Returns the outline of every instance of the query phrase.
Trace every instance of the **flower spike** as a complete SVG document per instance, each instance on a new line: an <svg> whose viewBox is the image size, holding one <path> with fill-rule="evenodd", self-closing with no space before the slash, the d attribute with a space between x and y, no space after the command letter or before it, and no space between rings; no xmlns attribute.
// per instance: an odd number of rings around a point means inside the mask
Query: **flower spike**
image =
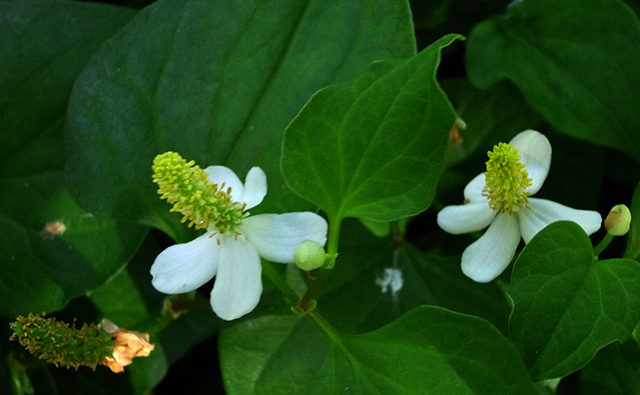
<svg viewBox="0 0 640 395"><path fill-rule="evenodd" d="M148 343L149 335L117 328L114 324L107 320L102 321L111 323L108 328L96 324L86 325L79 329L75 328L75 322L71 325L53 318L44 318L44 314L30 314L28 318L20 316L10 326L14 333L9 340L16 340L32 354L57 366L64 366L77 369L81 366L87 366L94 370L101 364L107 365L111 370L117 373L124 371L123 366L130 364L133 357L142 356L148 356L154 346Z"/></svg>
<svg viewBox="0 0 640 395"><path fill-rule="evenodd" d="M528 194L525 190L530 186L532 181L529 177L524 165L520 161L520 156L517 150L511 145L504 143L498 143L493 150L488 152L489 159L486 163L487 171L485 174L486 182L482 195L489 199L489 204L493 209L502 212L511 214L516 212L528 202Z"/></svg>
<svg viewBox="0 0 640 395"><path fill-rule="evenodd" d="M173 204L171 212L179 212L184 215L182 222L190 221L189 227L195 225L196 229L207 228L212 225L221 233L231 231L249 214L244 212L245 205L231 200L231 188L224 189L224 182L220 187L207 179L208 174L196 165L194 161L187 162L176 152L167 152L156 157L152 168L154 172L153 181L159 185L158 193L164 199Z"/></svg>

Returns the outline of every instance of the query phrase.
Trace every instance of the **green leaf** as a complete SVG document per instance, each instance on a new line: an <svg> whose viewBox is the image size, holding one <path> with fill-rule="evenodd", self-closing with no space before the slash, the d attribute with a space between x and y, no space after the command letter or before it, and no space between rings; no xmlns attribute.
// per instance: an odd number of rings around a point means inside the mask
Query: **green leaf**
<svg viewBox="0 0 640 395"><path fill-rule="evenodd" d="M142 11L96 55L75 84L69 110L66 147L71 154L67 174L74 196L93 211L158 227L182 242L194 237L185 233L179 214L170 214L168 204L158 198L156 186L151 181L151 163L157 154L172 150L204 167L223 164L229 166L242 178L252 166L260 165L267 174L270 194L258 209L300 205L301 200L287 190L279 172L279 153L283 130L311 95L323 86L352 79L374 60L395 57L407 57L416 52L408 6L405 1L368 0L360 2L334 2L330 5L321 0L284 2L275 7L270 3L248 0L230 2L221 0L159 0Z"/></svg>
<svg viewBox="0 0 640 395"><path fill-rule="evenodd" d="M625 258L635 259L635 260L640 262L640 184L639 182L635 189L630 207L630 211L632 216L632 220L630 226L630 230L628 234L628 243L624 255Z"/></svg>
<svg viewBox="0 0 640 395"><path fill-rule="evenodd" d="M470 80L479 87L487 87L503 79L511 80L523 93L530 105L542 115L558 130L570 136L619 149L640 162L640 142L636 132L640 127L640 74L636 71L640 60L640 24L634 12L620 0L540 0L538 1L513 3L504 17L494 18L478 25L470 34L466 62Z"/></svg>
<svg viewBox="0 0 640 395"><path fill-rule="evenodd" d="M434 43L418 55L408 61L392 61L373 63L362 76L351 82L328 87L316 93L286 129L282 151L282 171L288 186L299 195L319 206L333 218L355 217L377 221L388 221L416 214L426 209L435 195L435 189L441 173L449 131L455 120L452 108L434 77L440 60L440 51L461 36L449 35Z"/></svg>
<svg viewBox="0 0 640 395"><path fill-rule="evenodd" d="M221 332L220 343L221 363L226 390L231 394L263 393L268 394L330 394L348 391L355 394L508 394L535 394L531 381L515 349L497 330L484 320L434 307L418 307L380 330L360 335L346 335L338 333L319 317L315 317L317 325L305 317L293 316L264 316L251 320L236 322Z"/></svg>
<svg viewBox="0 0 640 395"><path fill-rule="evenodd" d="M581 368L592 359L599 349L617 340L622 341L627 339L640 319L640 264L630 259L614 259L599 261L593 256L593 251L588 237L578 225L572 222L560 221L550 225L537 234L527 245L515 263L508 292L514 304L509 324L512 341L521 352L532 376L536 380L548 379L565 376Z"/></svg>
<svg viewBox="0 0 640 395"><path fill-rule="evenodd" d="M5 201L0 210L0 310L0 314L11 317L32 312L51 312L61 309L70 300L99 286L128 262L147 232L146 228L118 223L112 220L94 217L77 206L63 186L61 173L46 173L29 177L17 177L0 180L0 190L12 198Z"/></svg>
<svg viewBox="0 0 640 395"><path fill-rule="evenodd" d="M132 10L112 6L65 1L30 1L26 2L0 1L0 93L0 129L4 138L0 149L0 173L4 176L24 175L61 168L64 153L61 139L63 119L73 83L82 68L103 42L118 30L135 14Z"/></svg>
<svg viewBox="0 0 640 395"><path fill-rule="evenodd" d="M3 203L0 209L0 314L13 318L20 314L59 310L70 300L98 286L126 263L144 237L146 230L140 227L120 224L108 219L98 218L78 207L66 190L61 172L64 155L62 143L62 121L73 82L83 66L103 42L135 14L130 10L111 6L60 1L55 3L47 1L11 2L2 1L0 17L0 127L4 141L0 148L0 192ZM47 224L58 221L65 227L64 233L45 231Z"/></svg>

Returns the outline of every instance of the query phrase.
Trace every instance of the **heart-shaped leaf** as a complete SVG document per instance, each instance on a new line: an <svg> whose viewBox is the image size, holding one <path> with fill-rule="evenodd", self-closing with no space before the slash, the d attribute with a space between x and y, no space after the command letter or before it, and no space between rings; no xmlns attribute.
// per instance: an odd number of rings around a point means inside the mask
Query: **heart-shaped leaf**
<svg viewBox="0 0 640 395"><path fill-rule="evenodd" d="M537 234L527 245L515 263L508 292L514 304L509 324L512 341L523 354L525 363L535 380L563 377L587 364L599 349L617 340L622 341L626 340L640 320L640 263L629 259L613 259L600 261L593 256L593 250L588 237L579 225L572 222L560 221L550 225Z"/></svg>
<svg viewBox="0 0 640 395"><path fill-rule="evenodd" d="M388 221L415 214L426 209L435 195L435 189L441 173L449 131L456 119L451 106L435 79L435 74L440 61L440 51L461 36L449 35L439 40L410 60L375 63L356 81L328 87L316 93L287 128L282 148L282 170L289 187L301 196L319 206L333 218L355 217L379 221Z"/></svg>

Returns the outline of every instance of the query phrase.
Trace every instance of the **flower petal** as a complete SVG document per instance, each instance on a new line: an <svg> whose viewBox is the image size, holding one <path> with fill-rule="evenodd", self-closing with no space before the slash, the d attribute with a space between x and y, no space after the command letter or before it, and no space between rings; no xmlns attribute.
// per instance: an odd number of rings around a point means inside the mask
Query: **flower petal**
<svg viewBox="0 0 640 395"><path fill-rule="evenodd" d="M236 174L230 169L224 166L210 166L203 170L209 174L207 178L212 182L218 185L218 187L226 192L229 187L233 190L230 195L234 201L238 201L237 196L242 196L244 193L244 186ZM224 182L224 188L221 186Z"/></svg>
<svg viewBox="0 0 640 395"><path fill-rule="evenodd" d="M548 225L554 222L563 220L572 221L576 223L582 227L589 236L601 228L602 220L601 215L596 211L574 209L552 201L543 199L529 198L529 209L523 209L519 211L520 221L520 226L523 238L526 244L540 231Z"/></svg>
<svg viewBox="0 0 640 395"><path fill-rule="evenodd" d="M440 227L447 232L453 234L463 234L481 230L489 226L496 216L497 212L488 205L488 202L485 198L484 201L469 203L463 205L447 206L437 214L437 222Z"/></svg>
<svg viewBox="0 0 640 395"><path fill-rule="evenodd" d="M552 149L548 139L542 134L533 130L527 130L518 134L508 143L518 150L521 158L521 162L526 165L526 169L530 178L532 179L532 185L525 190L531 195L538 192L546 179L550 168Z"/></svg>
<svg viewBox="0 0 640 395"><path fill-rule="evenodd" d="M246 238L257 250L260 256L270 261L282 263L293 263L293 252L297 245L306 240L313 240L321 245L325 245L327 234L327 223L325 219L314 213L308 212L296 212L298 213L274 214L265 214L247 217L243 220L240 230Z"/></svg>
<svg viewBox="0 0 640 395"><path fill-rule="evenodd" d="M520 234L518 221L517 217L502 213L497 215L485 234L479 239L465 249L462 256L462 261L461 265L463 273L475 281L484 283L493 280L503 272L512 260L520 240Z"/></svg>
<svg viewBox="0 0 640 395"><path fill-rule="evenodd" d="M190 242L171 246L162 251L155 260L150 270L152 277L152 284L158 291L168 294L178 294L188 292L198 288L215 276L219 259L219 247L215 238L210 238L211 232L208 232Z"/></svg>
<svg viewBox="0 0 640 395"><path fill-rule="evenodd" d="M484 201L488 204L488 200L487 197L482 195L482 192L486 184L486 180L485 173L481 173L472 180L472 181L468 183L464 190L464 197L472 203Z"/></svg>
<svg viewBox="0 0 640 395"><path fill-rule="evenodd" d="M234 196L236 201L246 203L246 209L250 209L260 204L267 193L267 182L266 175L260 167L253 167L248 173L246 179L243 194Z"/></svg>
<svg viewBox="0 0 640 395"><path fill-rule="evenodd" d="M262 292L261 269L260 257L251 244L241 238L237 240L230 238L221 239L220 260L217 275L211 295L210 302L214 312L221 318L225 320L232 320L240 317L252 311L258 303Z"/></svg>

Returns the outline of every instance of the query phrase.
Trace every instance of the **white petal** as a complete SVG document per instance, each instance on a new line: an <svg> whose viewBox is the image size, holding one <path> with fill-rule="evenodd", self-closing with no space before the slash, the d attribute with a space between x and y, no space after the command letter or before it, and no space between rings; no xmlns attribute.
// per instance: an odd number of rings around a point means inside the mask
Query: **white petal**
<svg viewBox="0 0 640 395"><path fill-rule="evenodd" d="M321 245L325 245L327 234L327 223L325 219L316 214L309 212L296 212L298 213L274 214L265 214L247 217L242 223L240 231L253 246L257 249L260 256L270 261L282 263L293 263L293 252L297 245L306 240L313 240Z"/></svg>
<svg viewBox="0 0 640 395"><path fill-rule="evenodd" d="M463 252L461 265L463 273L475 281L484 283L493 280L503 272L512 260L520 240L520 236L518 220L515 216L511 216L507 214L498 214L486 233L479 239L468 247Z"/></svg>
<svg viewBox="0 0 640 395"><path fill-rule="evenodd" d="M234 196L236 201L246 203L246 209L249 209L260 204L267 193L267 184L266 175L260 167L253 167L248 173L246 179L243 194Z"/></svg>
<svg viewBox="0 0 640 395"><path fill-rule="evenodd" d="M484 201L453 206L447 206L437 214L437 222L440 227L447 232L453 234L461 234L468 233L484 229L492 222L498 212L490 208L486 199Z"/></svg>
<svg viewBox="0 0 640 395"><path fill-rule="evenodd" d="M229 187L232 189L231 194L232 200L237 201L236 196L242 196L244 193L244 186L235 173L230 169L224 166L210 166L203 170L209 174L207 178L212 182L219 185L217 186L226 193ZM224 187L221 186L224 182Z"/></svg>
<svg viewBox="0 0 640 395"><path fill-rule="evenodd" d="M543 199L529 198L529 205L530 209L524 208L519 211L520 221L520 225L523 238L526 244L540 231L548 225L554 222L562 220L573 221L582 227L589 236L601 228L602 218L598 212L587 210L580 210L571 208L555 202Z"/></svg>
<svg viewBox="0 0 640 395"><path fill-rule="evenodd" d="M198 288L213 278L216 273L220 249L215 238L210 238L211 232L208 232L188 243L174 245L167 248L158 255L150 270L152 277L152 284L158 291L168 294L176 294L188 292Z"/></svg>
<svg viewBox="0 0 640 395"><path fill-rule="evenodd" d="M246 240L226 238L221 241L220 263L211 296L210 303L215 313L224 320L232 320L240 317L252 311L258 303L262 292L261 269L260 259L257 252Z"/></svg>
<svg viewBox="0 0 640 395"><path fill-rule="evenodd" d="M464 197L471 202L478 202L485 201L488 205L488 201L487 197L482 195L482 192L486 183L485 173L482 173L477 176L465 187L464 192Z"/></svg>
<svg viewBox="0 0 640 395"><path fill-rule="evenodd" d="M509 144L518 150L521 158L521 162L525 165L529 176L532 180L532 185L525 190L531 195L538 192L546 179L550 168L552 149L548 139L542 134L533 130L527 130L520 133L513 138Z"/></svg>

